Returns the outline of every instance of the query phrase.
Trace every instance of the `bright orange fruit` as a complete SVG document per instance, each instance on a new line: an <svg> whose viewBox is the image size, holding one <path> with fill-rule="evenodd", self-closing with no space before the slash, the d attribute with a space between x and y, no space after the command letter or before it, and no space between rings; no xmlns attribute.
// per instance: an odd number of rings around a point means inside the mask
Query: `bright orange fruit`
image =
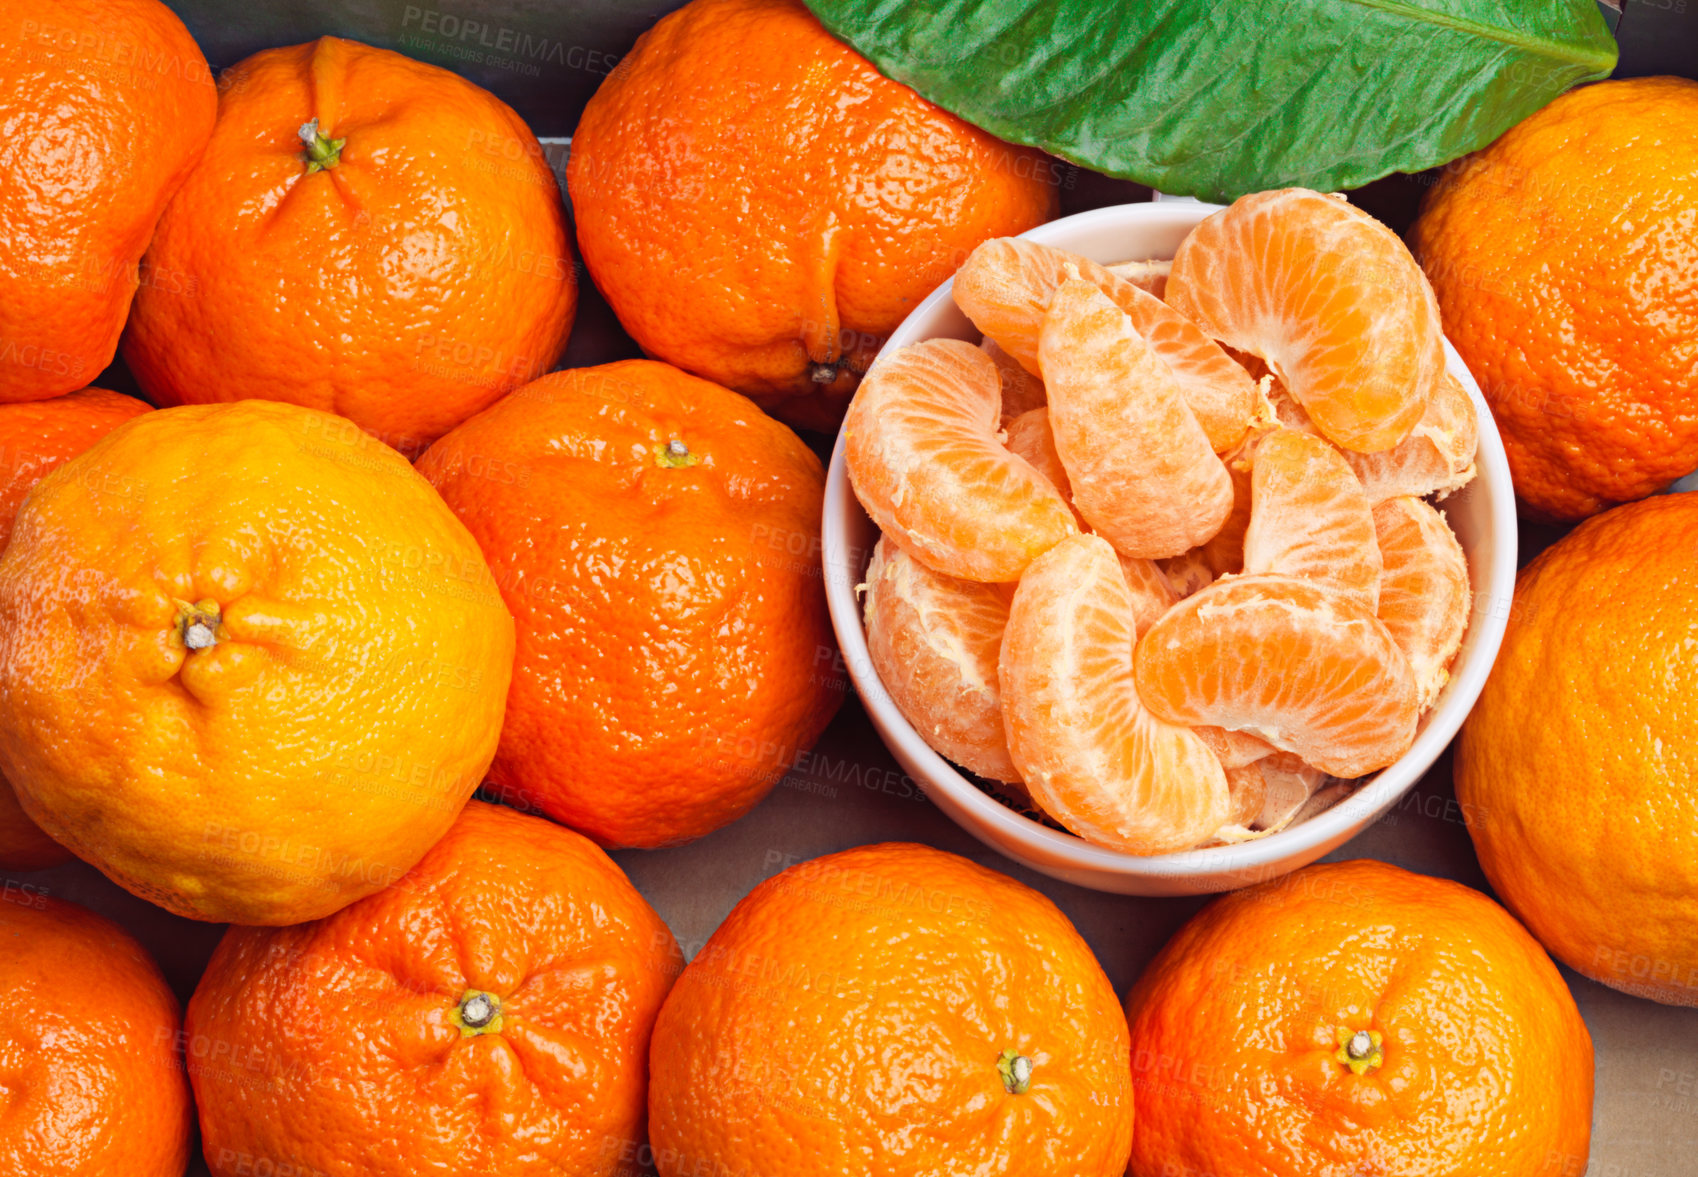
<svg viewBox="0 0 1698 1177"><path fill-rule="evenodd" d="M1485 1174L1580 1174L1587 1171L1593 1096L1593 1048L1575 1002L1557 969L1528 933L1487 896L1451 881L1416 875L1375 860L1318 864L1218 899L1187 923L1144 970L1128 999L1138 1117L1131 1177L1249 1173L1295 1177L1377 1174L1386 1177L1474 1177Z"/></svg>
<svg viewBox="0 0 1698 1177"><path fill-rule="evenodd" d="M164 211L144 263L147 275L124 340L124 357L149 397L161 406L270 398L339 414L411 456L470 415L552 366L565 344L576 305L575 277L558 185L532 132L504 102L452 72L353 41L325 36L311 43L261 51L222 74L217 126L205 156Z"/></svg>
<svg viewBox="0 0 1698 1177"><path fill-rule="evenodd" d="M1031 565L1016 590L1002 644L1000 678L1010 754L1035 802L1069 830L1096 843L1138 854L1156 854L1195 847L1230 821L1229 786L1220 764L1204 742L1187 728L1162 721L1144 707L1134 681L1134 648L1137 644L1135 603L1114 550L1099 536L1079 536L1062 542Z"/></svg>
<svg viewBox="0 0 1698 1177"><path fill-rule="evenodd" d="M1698 468L1698 416L1692 390L1698 387L1698 205L1698 80L1666 76L1612 80L1567 91L1478 152L1444 168L1409 236L1437 293L1447 334L1477 380L1502 435L1518 497L1536 514L1575 520L1651 493Z"/></svg>
<svg viewBox="0 0 1698 1177"><path fill-rule="evenodd" d="M287 404L252 401L154 411L127 423L40 481L21 510L0 567L0 767L31 817L54 838L132 891L182 916L222 922L285 924L322 916L394 882L439 838L480 782L494 752L513 662L513 624L473 538L405 459L343 419Z"/></svg>
<svg viewBox="0 0 1698 1177"><path fill-rule="evenodd" d="M904 548L936 570L958 578L994 582L1014 582L1032 559L1078 529L1072 509L1045 475L1005 447L999 437L999 380L994 362L980 349L956 340L936 339L912 345L883 358L857 390L843 424L847 471L856 496L880 530L894 534Z"/></svg>
<svg viewBox="0 0 1698 1177"><path fill-rule="evenodd" d="M1246 575L1222 580L1179 602L1137 642L1136 692L1152 713L1171 724L1216 726L1250 733L1332 775L1351 778L1388 766L1406 751L1414 737L1420 700L1412 668L1385 625L1360 602L1332 587L1284 575Z"/></svg>
<svg viewBox="0 0 1698 1177"><path fill-rule="evenodd" d="M1190 320L1147 291L1087 258L1027 240L1003 237L985 242L970 254L955 275L952 286L955 301L974 323L1031 374L1040 375L1039 344L1046 314L1057 291L1069 277L1077 277L1097 287L1128 316L1135 331L1170 370L1171 377L1217 451L1232 449L1243 439L1255 407L1255 387L1245 371Z"/></svg>
<svg viewBox="0 0 1698 1177"><path fill-rule="evenodd" d="M1037 151L1005 144L928 102L828 33L798 0L693 0L649 29L596 91L575 129L567 175L580 248L600 291L646 353L744 393L792 424L830 429L887 337L923 298L949 278L967 252L986 238L1023 232L1053 217L1058 209L1058 165Z"/></svg>
<svg viewBox="0 0 1698 1177"><path fill-rule="evenodd" d="M206 1043L207 1061L193 1072L206 1160L215 1177L254 1177L262 1158L270 1173L349 1177L407 1177L426 1172L449 1177L613 1177L631 1172L642 1148L650 1029L682 961L670 931L615 864L585 838L545 821L474 800L440 841L398 884L321 920L280 929L231 927L209 963L188 1009L190 1046Z"/></svg>
<svg viewBox="0 0 1698 1177"><path fill-rule="evenodd" d="M213 129L218 97L206 59L180 19L159 0L6 0L0 7L0 122L10 129L8 164L0 173L0 403L48 399L86 386L111 362L138 286L137 267L167 201L199 158ZM147 280L175 284L180 275L153 275ZM178 288L176 296L194 298L198 292Z"/></svg>
<svg viewBox="0 0 1698 1177"><path fill-rule="evenodd" d="M1063 282L1050 301L1040 337L1040 361L1049 398L1049 420L1057 452L1070 478L1072 503L1089 525L1125 555L1146 558L1173 557L1203 543L1219 532L1234 505L1230 476L1182 395L1169 368L1143 339L1126 315L1095 285L1077 278Z"/></svg>
<svg viewBox="0 0 1698 1177"><path fill-rule="evenodd" d="M1012 587L960 580L933 571L885 537L880 537L865 575L864 619L870 659L879 681L911 724L933 749L971 772L991 780L1016 783L1021 779L1008 754L997 669Z"/></svg>
<svg viewBox="0 0 1698 1177"><path fill-rule="evenodd" d="M1315 421L1323 435L1341 447L1367 453L1391 449L1415 427L1443 374L1444 356L1438 306L1421 269L1392 230L1343 200L1302 189L1284 189L1247 195L1202 222L1180 243L1166 289L1166 300L1227 346L1260 357Z"/></svg>
<svg viewBox="0 0 1698 1177"><path fill-rule="evenodd" d="M183 1177L190 1158L194 1105L179 1053L181 1024L177 1002L147 951L116 924L79 906L36 892L11 888L0 907L0 1092L0 1171L12 1177L91 1177L96 1174L130 1177Z"/></svg>
<svg viewBox="0 0 1698 1177"><path fill-rule="evenodd" d="M688 841L737 819L762 799L823 730L842 699L842 683L818 565L824 475L817 457L788 429L741 396L656 361L637 360L552 373L516 392L439 440L416 466L477 539L518 627L518 653L489 784L510 804L539 810L609 846L655 847Z"/></svg>
<svg viewBox="0 0 1698 1177"><path fill-rule="evenodd" d="M651 1050L650 1133L661 1177L784 1173L824 1177L858 1172L903 1177L972 1173L979 1177L1122 1177L1134 1127L1126 1022L1102 968L1066 917L1039 892L962 858L917 844L882 844L852 849L795 866L755 887L734 909L678 980L657 1021Z"/></svg>
<svg viewBox="0 0 1698 1177"><path fill-rule="evenodd" d="M1672 1004L1698 1007L1698 724L1698 722L1698 494L1656 496L1588 520L1521 570L1505 638L1487 683L1459 738L1455 763L1456 790L1479 860L1494 889L1556 957L1585 976L1629 993Z"/></svg>

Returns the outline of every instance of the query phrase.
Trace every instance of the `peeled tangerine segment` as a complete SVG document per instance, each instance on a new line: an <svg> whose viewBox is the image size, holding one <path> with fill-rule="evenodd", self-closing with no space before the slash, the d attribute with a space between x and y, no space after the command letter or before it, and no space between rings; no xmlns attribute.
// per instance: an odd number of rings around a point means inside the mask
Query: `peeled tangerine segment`
<svg viewBox="0 0 1698 1177"><path fill-rule="evenodd" d="M1056 292L1069 277L1078 277L1096 286L1130 318L1135 329L1171 370L1176 384L1217 451L1229 450L1243 439L1257 404L1254 381L1198 326L1134 282L1087 258L1024 239L998 238L984 242L970 254L953 279L954 299L974 323L1029 372L1041 375L1039 341L1045 315Z"/></svg>
<svg viewBox="0 0 1698 1177"><path fill-rule="evenodd" d="M1372 504L1377 504L1395 496L1433 496L1442 499L1471 482L1475 476L1479 418L1472 398L1457 378L1446 372L1413 431L1393 448L1373 455L1342 451ZM1282 388L1276 385L1269 398L1281 423L1288 428L1319 434L1310 418Z"/></svg>
<svg viewBox="0 0 1698 1177"><path fill-rule="evenodd" d="M1391 764L1413 743L1420 702L1413 669L1386 626L1357 600L1328 586L1290 576L1248 574L1218 581L1176 605L1138 642L1136 681L1139 695L1154 714L1172 724L1209 725L1252 734L1334 776L1356 777Z"/></svg>
<svg viewBox="0 0 1698 1177"><path fill-rule="evenodd" d="M1054 444L1047 407L1039 406L1004 421L1005 447L1029 463L1049 480L1067 502L1071 503L1071 484Z"/></svg>
<svg viewBox="0 0 1698 1177"><path fill-rule="evenodd" d="M893 534L907 551L937 571L964 579L1013 583L1033 558L1079 529L1072 511L1048 479L1003 445L999 437L999 380L994 362L977 347L957 340L930 340L901 349L876 363L857 389L843 424L847 473L858 499L880 529Z"/></svg>
<svg viewBox="0 0 1698 1177"><path fill-rule="evenodd" d="M1179 246L1166 289L1166 300L1227 346L1260 357L1309 414L1325 437L1343 447L1366 454L1391 449L1414 428L1445 371L1438 305L1424 274L1400 239L1386 226L1339 198L1295 187L1245 196L1202 222Z"/></svg>
<svg viewBox="0 0 1698 1177"><path fill-rule="evenodd" d="M1173 381L1172 372L1139 335L1126 315L1091 282L1070 278L1055 292L1040 335L1040 361L1049 398L1049 422L1055 446L1071 482L1073 505L1094 530L1125 555L1152 559L1178 555L1208 540L1220 530L1234 505L1231 478Z"/></svg>
<svg viewBox="0 0 1698 1177"><path fill-rule="evenodd" d="M1137 854L1157 854L1195 847L1231 821L1230 796L1225 773L1206 745L1187 729L1158 720L1141 704L1134 683L1134 606L1115 551L1101 537L1082 535L1065 540L1032 564L1015 592L1001 651L1000 673L1005 721L1012 758L1035 802L1069 830L1092 842Z"/></svg>
<svg viewBox="0 0 1698 1177"><path fill-rule="evenodd" d="M960 580L933 571L898 548L888 537L880 537L866 574L864 616L871 664L896 706L935 751L981 777L1015 784L1020 780L1008 752L1003 723L998 663L1012 593L1010 586Z"/></svg>
<svg viewBox="0 0 1698 1177"><path fill-rule="evenodd" d="M1251 479L1251 509L1243 549L1243 571L1247 574L1276 573L1329 583L1360 601L1370 611L1378 607L1382 562L1371 505L1357 478L1340 452L1320 437L1282 428L1262 438L1254 449Z"/></svg>
<svg viewBox="0 0 1698 1177"><path fill-rule="evenodd" d="M1373 515L1385 568L1377 614L1408 658L1415 674L1422 711L1431 706L1448 679L1448 668L1458 652L1466 630L1471 606L1471 591L1465 553L1441 513L1418 497L1402 496L1386 500L1375 508Z"/></svg>
<svg viewBox="0 0 1698 1177"><path fill-rule="evenodd" d="M981 341L980 347L992 360L998 370L1001 394L1001 418L1005 425L1025 413L1047 404L1047 395L1040 378L1023 367L988 336Z"/></svg>

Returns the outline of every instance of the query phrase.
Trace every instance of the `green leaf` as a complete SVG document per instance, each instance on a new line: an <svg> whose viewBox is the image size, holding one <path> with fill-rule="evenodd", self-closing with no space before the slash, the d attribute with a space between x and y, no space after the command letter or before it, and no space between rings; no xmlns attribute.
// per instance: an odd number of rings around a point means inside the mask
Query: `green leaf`
<svg viewBox="0 0 1698 1177"><path fill-rule="evenodd" d="M1256 190L1294 185L1323 190L1352 188L1389 173L1430 168L1484 145L1573 85L1609 75L1617 59L1615 44L1594 0L927 0L806 0L825 25L886 72L946 109L1006 140L1036 146L1093 169L1172 192L1223 201Z"/></svg>

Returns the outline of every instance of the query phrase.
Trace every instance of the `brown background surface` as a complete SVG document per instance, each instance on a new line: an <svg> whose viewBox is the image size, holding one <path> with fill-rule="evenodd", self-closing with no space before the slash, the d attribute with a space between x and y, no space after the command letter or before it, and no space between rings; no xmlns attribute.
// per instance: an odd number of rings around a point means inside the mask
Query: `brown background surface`
<svg viewBox="0 0 1698 1177"><path fill-rule="evenodd" d="M820 742L756 811L738 823L683 848L615 855L690 953L696 952L728 911L754 884L793 863L856 845L885 840L915 840L952 850L1010 874L1048 893L1078 925L1122 994L1166 938L1207 900L1139 900L1096 893L1036 876L983 847L936 810L891 758L852 698ZM568 136L585 101L639 33L674 3L563 3L558 0L492 0L410 4L389 0L290 0L241 4L228 0L168 0L196 33L214 67L226 66L257 49L333 32L388 46L457 70L506 97L542 136ZM1698 1010L1667 1008L1615 992L1565 972L1597 1047L1597 1094L1592 1156L1584 1177L1689 1177L1698 1171ZM1330 858L1371 857L1485 888L1452 790L1448 753L1392 813ZM186 1000L223 929L174 918L121 890L81 863L15 878L114 917L156 954L178 994ZM1668 72L1698 76L1698 0L1630 0L1621 13L1605 8L1623 43L1623 75ZM578 366L637 354L586 280L583 305L563 366ZM1397 177L1358 192L1353 199L1401 230L1412 216L1425 187L1418 178ZM1064 190L1065 212L1148 196L1146 189L1073 171ZM505 29L532 50L519 56L485 50ZM1523 558L1559 533L1523 527ZM106 375L108 386L135 387L121 368ZM813 438L823 455L830 441Z"/></svg>

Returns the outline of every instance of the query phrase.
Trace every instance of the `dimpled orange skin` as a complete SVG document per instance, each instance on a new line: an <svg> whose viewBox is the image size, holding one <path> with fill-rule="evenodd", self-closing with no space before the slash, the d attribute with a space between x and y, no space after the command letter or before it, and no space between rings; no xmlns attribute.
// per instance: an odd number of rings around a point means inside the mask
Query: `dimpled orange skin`
<svg viewBox="0 0 1698 1177"><path fill-rule="evenodd" d="M130 421L39 482L20 513L0 566L0 766L31 818L61 843L130 890L182 916L254 924L286 924L327 914L397 879L434 843L481 780L495 746L511 670L513 625L472 538L403 458L343 419L274 401L163 409Z"/></svg>
<svg viewBox="0 0 1698 1177"><path fill-rule="evenodd" d="M741 901L684 972L657 1021L650 1056L650 1135L660 1176L881 1173L890 1177L1117 1177L1124 1172L1134 1126L1126 1025L1110 982L1070 922L1046 897L1007 877L928 846L889 843L852 849L801 864L761 883ZM1014 1093L998 1070L1005 1051L1031 1062L1027 1091Z"/></svg>
<svg viewBox="0 0 1698 1177"><path fill-rule="evenodd" d="M83 387L112 361L137 285L137 267L165 203L198 159L212 131L217 102L213 79L200 50L180 20L159 0L3 0L0 4L0 123L7 127L8 164L0 173L0 403L46 399Z"/></svg>
<svg viewBox="0 0 1698 1177"><path fill-rule="evenodd" d="M1019 234L1057 215L1058 167L1043 154L1005 144L931 104L837 40L796 0L695 0L650 29L592 97L575 132L567 174L580 248L591 274L624 326L649 354L749 395L787 421L811 428L833 429L885 337L984 240Z"/></svg>
<svg viewBox="0 0 1698 1177"><path fill-rule="evenodd" d="M1620 507L1586 522L1521 571L1506 634L1491 676L1461 733L1455 764L1456 790L1480 861L1496 892L1558 959L1596 981L1667 1004L1698 1006L1698 768L1698 664L1690 653L1698 637L1698 495L1675 493Z"/></svg>
<svg viewBox="0 0 1698 1177"><path fill-rule="evenodd" d="M1573 520L1646 496L1698 467L1698 347L1698 235L1698 82L1672 76L1601 82L1569 91L1474 155L1446 168L1411 232L1411 242L1437 293L1447 336L1475 375L1501 431L1518 496L1531 515Z"/></svg>
<svg viewBox="0 0 1698 1177"><path fill-rule="evenodd" d="M478 540L518 625L518 654L501 742L489 779L504 801L549 815L609 846L655 847L689 841L738 818L768 793L800 751L812 746L841 701L841 679L818 567L824 474L817 458L791 431L739 395L655 361L639 360L553 373L523 388L443 438L417 464Z"/></svg>
<svg viewBox="0 0 1698 1177"><path fill-rule="evenodd" d="M552 366L565 345L575 310L576 286L558 184L529 128L501 100L446 70L352 41L327 36L315 42L257 53L222 74L218 125L203 160L165 211L145 262L150 279L135 304L123 356L149 396L161 405L265 398L336 412L413 457L453 426ZM299 131L312 118L328 139L345 140L334 165L311 173Z"/></svg>
<svg viewBox="0 0 1698 1177"><path fill-rule="evenodd" d="M193 1073L206 1159L215 1177L252 1177L254 1158L266 1158L282 1173L335 1177L408 1177L427 1172L445 1177L609 1177L630 1172L642 1141L648 1041L653 1021L683 961L669 929L614 863L587 839L544 820L474 800L438 845L397 885L319 921L281 929L232 928L221 942L188 1008L189 1042L221 1045L232 1062L198 1067ZM480 1033L467 1033L467 995L486 994L494 1010Z"/></svg>
<svg viewBox="0 0 1698 1177"><path fill-rule="evenodd" d="M1538 944L1499 906L1471 888L1368 860L1316 865L1217 900L1185 925L1142 973L1128 1000L1138 1118L1130 1173L1135 1177L1175 1174L1264 1174L1288 1177L1474 1177L1481 1174L1582 1173L1587 1168L1593 1091L1592 1043L1565 982ZM1358 1031L1380 1036L1380 1058L1356 1074L1337 1056Z"/></svg>
<svg viewBox="0 0 1698 1177"><path fill-rule="evenodd" d="M31 488L47 473L84 450L116 426L151 409L144 402L102 389L92 387L45 401L0 404L0 552L8 543L14 518ZM69 860L71 854L45 834L23 812L4 777L0 775L0 869L35 871Z"/></svg>
<svg viewBox="0 0 1698 1177"><path fill-rule="evenodd" d="M119 1173L126 1177L182 1177L189 1159L193 1117L191 1089L177 1052L181 1024L178 1004L147 952L114 923L79 906L15 887L0 907L0 1089L0 1171L11 1177L78 1177Z"/></svg>

